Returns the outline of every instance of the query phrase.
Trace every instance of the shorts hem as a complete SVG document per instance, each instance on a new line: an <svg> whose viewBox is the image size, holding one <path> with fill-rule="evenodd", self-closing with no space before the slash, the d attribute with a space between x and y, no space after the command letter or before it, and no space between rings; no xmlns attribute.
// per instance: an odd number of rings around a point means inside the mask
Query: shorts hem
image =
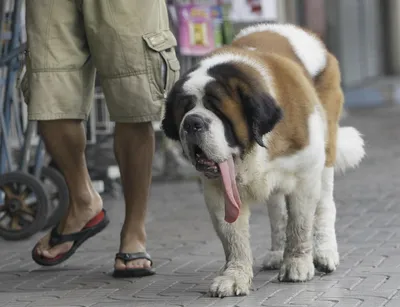
<svg viewBox="0 0 400 307"><path fill-rule="evenodd" d="M88 119L88 115L84 114L85 113L71 114L67 113L49 114L41 114L37 113L35 114L28 114L28 120L37 121L55 120L68 119L86 120Z"/></svg>
<svg viewBox="0 0 400 307"><path fill-rule="evenodd" d="M136 116L110 116L110 121L121 123L139 123L148 122L159 121L161 117L159 113L155 113L155 114L146 115Z"/></svg>

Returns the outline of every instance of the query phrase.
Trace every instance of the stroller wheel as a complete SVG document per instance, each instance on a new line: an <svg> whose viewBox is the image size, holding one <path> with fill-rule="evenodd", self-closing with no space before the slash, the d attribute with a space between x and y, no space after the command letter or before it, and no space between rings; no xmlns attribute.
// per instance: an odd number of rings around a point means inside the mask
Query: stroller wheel
<svg viewBox="0 0 400 307"><path fill-rule="evenodd" d="M27 238L33 235L42 229L46 223L46 219L48 211L48 198L44 188L40 181L33 176L27 173L18 171L14 171L0 176L0 236L7 240L19 240Z"/></svg>

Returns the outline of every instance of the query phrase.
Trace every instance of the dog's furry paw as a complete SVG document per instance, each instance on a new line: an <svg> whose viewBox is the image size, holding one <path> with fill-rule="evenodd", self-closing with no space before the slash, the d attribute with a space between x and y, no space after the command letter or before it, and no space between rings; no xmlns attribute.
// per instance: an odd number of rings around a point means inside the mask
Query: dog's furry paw
<svg viewBox="0 0 400 307"><path fill-rule="evenodd" d="M281 266L283 261L283 250L279 250L281 251L268 251L264 259L263 264L263 269L266 270L273 270L280 269Z"/></svg>
<svg viewBox="0 0 400 307"><path fill-rule="evenodd" d="M251 282L252 278L247 276L243 271L235 273L233 275L231 271L229 275L224 275L216 277L213 281L212 285L210 287L210 296L217 297L240 296L248 295L250 290Z"/></svg>
<svg viewBox="0 0 400 307"><path fill-rule="evenodd" d="M279 277L278 276L279 281L290 282L302 282L306 281L311 280L314 276L315 271L313 261L311 255L308 254L301 257L296 257L288 258L284 259L280 270Z"/></svg>
<svg viewBox="0 0 400 307"><path fill-rule="evenodd" d="M325 249L323 250L315 250L314 253L314 264L316 269L321 272L328 273L335 271L340 262L339 258L339 254L337 250L331 249Z"/></svg>

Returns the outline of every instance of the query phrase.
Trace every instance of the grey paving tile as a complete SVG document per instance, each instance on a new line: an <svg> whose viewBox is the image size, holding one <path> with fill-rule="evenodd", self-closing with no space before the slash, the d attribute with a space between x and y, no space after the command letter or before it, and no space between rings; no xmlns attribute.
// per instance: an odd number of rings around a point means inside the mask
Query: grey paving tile
<svg viewBox="0 0 400 307"><path fill-rule="evenodd" d="M358 111L348 116L343 123L353 125L362 131L366 139L368 156L360 168L336 179L335 194L338 215L336 225L341 261L337 271L327 275L318 273L313 280L300 284L278 283L276 271L261 271L261 264L270 242L267 210L264 205L255 206L251 219L251 233L255 275L251 292L248 296L219 299L207 297L208 288L217 271L224 263L223 248L215 234L200 191L196 182L157 183L153 185L147 223L148 249L152 256L158 275L137 279L115 279L111 277L114 255L118 247L120 227L123 221L123 204L121 200L106 199L105 204L112 222L104 232L85 243L70 260L56 268L41 268L30 259L31 248L44 233L35 234L31 239L18 242L7 242L0 240L0 307L84 306L107 307L122 307L126 306L145 307L179 306L184 307L255 307L259 306L280 307L356 307L395 307L400 306L400 177L400 110L380 111Z"/></svg>

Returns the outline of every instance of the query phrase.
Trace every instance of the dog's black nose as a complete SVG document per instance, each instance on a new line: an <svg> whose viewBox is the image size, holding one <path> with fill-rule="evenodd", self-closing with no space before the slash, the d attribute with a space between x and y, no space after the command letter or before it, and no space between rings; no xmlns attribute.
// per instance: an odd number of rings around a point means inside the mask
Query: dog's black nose
<svg viewBox="0 0 400 307"><path fill-rule="evenodd" d="M194 133L199 132L204 130L206 126L206 124L203 118L198 115L193 114L186 117L183 124L183 128L186 132L190 133Z"/></svg>

